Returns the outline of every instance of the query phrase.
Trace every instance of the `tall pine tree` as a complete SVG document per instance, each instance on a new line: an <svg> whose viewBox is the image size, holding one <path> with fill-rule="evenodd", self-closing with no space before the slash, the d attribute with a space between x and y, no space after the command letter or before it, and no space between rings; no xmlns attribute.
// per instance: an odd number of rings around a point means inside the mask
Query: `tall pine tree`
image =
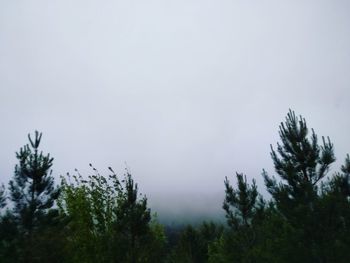
<svg viewBox="0 0 350 263"><path fill-rule="evenodd" d="M297 117L294 112L290 110L286 118L285 123L280 123L279 132L281 143L277 143L277 151L271 145L271 155L276 172L280 178L278 181L275 177L270 177L264 170L263 173L267 189L272 196L275 205L278 211L283 217L294 229L294 236L288 237L292 240L299 240L295 245L294 261L324 262L321 256L321 250L320 246L319 235L323 231L319 225L319 218L321 193L320 188L320 183L327 173L331 165L335 160L333 149L333 145L329 138L322 137L322 144L318 144L318 139L313 129L311 129L311 136L305 120L302 116Z"/></svg>
<svg viewBox="0 0 350 263"><path fill-rule="evenodd" d="M16 157L19 162L15 167L14 179L9 182L11 199L14 204L14 212L17 216L20 224L23 228L25 234L30 234L42 216L44 216L48 209L52 207L59 194L59 190L54 187L54 180L51 169L53 160L49 154L45 155L41 152L39 152L39 147L42 135L43 134L36 131L34 141L28 133L28 138L30 143L22 147L19 152L16 153Z"/></svg>
<svg viewBox="0 0 350 263"><path fill-rule="evenodd" d="M313 211L313 202L318 198L318 184L326 175L331 165L335 160L333 149L333 145L328 138L322 137L322 145L318 145L318 139L313 129L309 139L309 131L304 118L296 116L294 112L290 110L286 118L285 123L281 123L279 133L282 144L277 143L277 152L271 145L271 156L274 164L275 170L282 180L278 183L275 177L271 177L263 170L263 174L267 188L281 211L286 217L293 217L293 211L301 204L308 207L307 208Z"/></svg>

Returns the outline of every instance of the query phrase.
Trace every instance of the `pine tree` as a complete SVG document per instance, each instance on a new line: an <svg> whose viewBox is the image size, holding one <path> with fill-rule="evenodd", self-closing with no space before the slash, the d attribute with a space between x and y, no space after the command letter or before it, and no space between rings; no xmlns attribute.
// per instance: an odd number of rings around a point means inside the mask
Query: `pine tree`
<svg viewBox="0 0 350 263"><path fill-rule="evenodd" d="M6 206L6 201L5 188L3 184L0 187L0 210Z"/></svg>
<svg viewBox="0 0 350 263"><path fill-rule="evenodd" d="M147 206L147 199L145 196L139 200L138 195L138 186L132 178L130 173L128 171L123 181L124 187L122 186L120 193L117 200L117 207L115 211L116 215L116 224L115 224L117 236L120 236L124 240L128 250L127 261L133 263L139 261L139 256L142 246L143 238L149 236L150 232L149 224L151 219L150 209Z"/></svg>
<svg viewBox="0 0 350 263"><path fill-rule="evenodd" d="M256 242L256 230L254 224L254 218L256 217L259 206L263 199L259 195L255 181L253 179L251 186L247 181L246 176L236 172L237 184L237 189L233 188L227 178L225 178L225 199L223 204L223 208L226 212L227 222L231 229L222 237L222 239L213 246L213 251L218 250L224 259L219 259L216 251L210 256L212 257L211 261L214 260L229 262L233 260L239 262L251 262L250 257L250 252Z"/></svg>
<svg viewBox="0 0 350 263"><path fill-rule="evenodd" d="M39 147L42 134L36 131L34 141L28 134L28 138L30 143L22 147L16 155L19 162L15 167L14 178L9 182L10 198L14 205L13 212L18 225L23 247L22 249L23 253L20 260L27 262L31 262L39 256L34 254L35 249L33 238L33 234L43 225L42 222L45 221L49 210L54 205L54 201L58 198L59 193L59 189L54 187L54 180L51 169L53 160L49 154L45 155L39 151Z"/></svg>
<svg viewBox="0 0 350 263"><path fill-rule="evenodd" d="M226 177L224 182L226 190L225 191L226 194L224 203L223 208L226 212L226 216L228 224L233 228L237 229L242 226L249 226L254 215L255 209L257 202L258 193L256 184L254 179L251 186L247 182L246 176L242 174L236 173L237 183L237 190L234 189L230 184L229 180Z"/></svg>
<svg viewBox="0 0 350 263"><path fill-rule="evenodd" d="M325 260L325 262L349 262L350 254L349 248L350 244L350 237L349 233L350 225L350 158L348 154L345 161L345 163L341 168L341 172L337 173L322 184L322 194L320 198L318 211L317 211L318 224L321 231L318 232L318 238L321 248L320 252Z"/></svg>
<svg viewBox="0 0 350 263"><path fill-rule="evenodd" d="M313 129L310 138L308 136L309 131L305 120L301 115L298 119L293 111L289 110L285 123L281 123L279 133L282 144L277 143L277 153L271 145L271 156L274 164L275 170L282 180L278 183L275 177L271 177L263 170L263 174L267 188L281 211L287 217L292 216L293 210L300 204L306 205L309 209L313 210L313 203L318 195L318 184L326 175L330 166L335 160L333 149L333 145L328 138L322 137L322 145L318 145L318 139Z"/></svg>
<svg viewBox="0 0 350 263"><path fill-rule="evenodd" d="M339 180L339 181L338 185L342 194L344 198L346 198L350 197L350 157L348 153L347 156L345 160L345 164L343 166L342 164L341 170L342 174L338 174L337 177Z"/></svg>
<svg viewBox="0 0 350 263"><path fill-rule="evenodd" d="M182 231L179 238L177 245L174 250L171 256L171 262L177 263L206 262L206 254L202 247L202 242L201 237L198 230L191 225L187 225Z"/></svg>
<svg viewBox="0 0 350 263"><path fill-rule="evenodd" d="M276 177L270 177L266 171L262 171L267 189L271 195L277 210L294 230L290 240L299 240L295 245L295 261L306 260L310 262L324 262L321 255L320 238L322 234L319 217L322 207L320 204L321 195L320 184L325 177L331 165L335 160L333 149L333 145L329 138L322 137L322 144L318 144L318 138L312 128L310 137L309 132L305 119L301 116L297 117L294 112L290 110L286 118L285 123L280 123L279 132L281 143L277 143L277 151L271 145L271 155L275 169L281 180L277 181Z"/></svg>

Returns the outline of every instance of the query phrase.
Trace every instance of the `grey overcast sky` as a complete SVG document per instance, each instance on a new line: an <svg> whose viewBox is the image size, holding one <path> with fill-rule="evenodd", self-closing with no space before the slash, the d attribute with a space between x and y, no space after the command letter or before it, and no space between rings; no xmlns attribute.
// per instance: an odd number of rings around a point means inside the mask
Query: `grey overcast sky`
<svg viewBox="0 0 350 263"><path fill-rule="evenodd" d="M175 214L177 208L205 214L211 211L220 211L224 188L223 183L225 175L233 179L234 171L245 172L249 178L256 177L261 192L265 192L261 172L263 167L273 174L269 145L278 142L278 126L290 108L303 115L318 135L329 135L334 144L337 162L333 167L336 172L350 149L349 131L350 127L350 1L331 0L297 1L173 0L141 0L137 1L81 0L32 1L0 0L0 112L1 128L0 169L1 181L5 183L11 178L16 161L15 153L27 140L27 133L38 130L43 132L42 148L55 158L53 169L56 178L77 168L86 175L89 170L88 164L92 163L104 174L111 165L121 175L126 162L143 192L147 195L153 208Z"/></svg>

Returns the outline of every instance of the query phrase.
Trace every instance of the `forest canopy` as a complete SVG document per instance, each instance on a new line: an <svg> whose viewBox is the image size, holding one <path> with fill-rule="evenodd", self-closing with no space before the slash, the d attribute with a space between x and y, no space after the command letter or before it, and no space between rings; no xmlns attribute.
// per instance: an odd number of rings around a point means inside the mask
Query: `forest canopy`
<svg viewBox="0 0 350 263"><path fill-rule="evenodd" d="M244 173L237 172L235 178L224 178L218 173L217 178L223 181L225 196L222 207L226 217L226 223L214 222L203 222L197 225L175 226L163 225L158 222L156 214L149 207L146 195L140 193L139 186L128 169L120 178L110 166L108 175L103 175L90 163L91 173L83 176L78 170L60 177L60 182L55 182L52 172L54 158L40 150L42 134L37 131L32 135L28 134L28 142L16 154L17 161L12 178L7 185L0 185L0 258L1 262L164 262L307 262L350 262L350 156L346 156L345 161L338 172L330 173L330 167L335 162L334 147L330 138L317 135L313 129L309 129L305 119L291 110L279 127L280 140L276 145L272 145L270 154L275 170L275 174L270 174L263 170L261 175L264 179L266 189L271 196L265 197L260 194L255 179L250 182Z"/></svg>

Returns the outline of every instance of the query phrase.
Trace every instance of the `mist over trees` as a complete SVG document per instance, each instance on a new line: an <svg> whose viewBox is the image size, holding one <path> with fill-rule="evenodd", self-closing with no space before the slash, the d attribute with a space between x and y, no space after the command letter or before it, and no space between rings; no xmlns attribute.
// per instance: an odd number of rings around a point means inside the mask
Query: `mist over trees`
<svg viewBox="0 0 350 263"><path fill-rule="evenodd" d="M51 156L40 151L42 134L36 131L34 137L28 135L29 143L22 147L16 154L18 162L15 167L13 177L7 185L0 185L0 262L170 262L209 262L213 263L242 262L350 262L350 158L348 154L339 172L329 173L330 167L335 161L333 145L330 138L318 137L314 129L309 129L305 119L290 110L279 128L280 142L275 146L271 146L271 156L276 174L268 174L264 169L261 175L264 179L266 188L270 196L263 198L254 179L250 183L243 173L237 172L235 178L222 178L218 174L218 180L224 180L225 198L222 206L226 216L226 224L215 222L203 222L197 225L177 226L161 225L157 219L157 215L148 207L147 196L139 192L139 187L128 170L121 178L109 166L109 174L103 175L90 163L91 173L83 176L78 170L61 177L55 184L51 169L55 161Z"/></svg>

